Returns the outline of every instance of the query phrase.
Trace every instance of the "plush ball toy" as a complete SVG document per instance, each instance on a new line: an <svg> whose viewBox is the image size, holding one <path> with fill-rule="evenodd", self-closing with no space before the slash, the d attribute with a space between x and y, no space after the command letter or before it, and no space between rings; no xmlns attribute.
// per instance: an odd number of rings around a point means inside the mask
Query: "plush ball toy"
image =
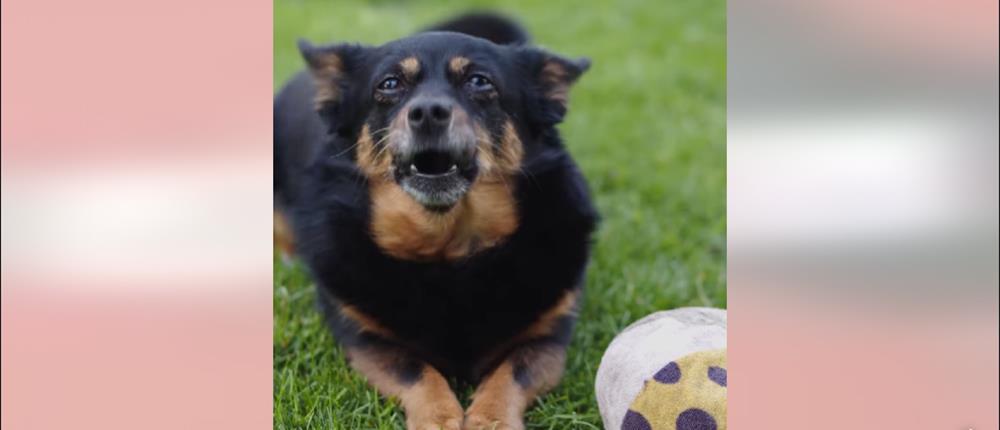
<svg viewBox="0 0 1000 430"><path fill-rule="evenodd" d="M602 359L597 373L595 389L605 429L613 430L726 430L727 371L726 366L726 311L712 308L680 308L652 314L630 325L611 342Z"/></svg>

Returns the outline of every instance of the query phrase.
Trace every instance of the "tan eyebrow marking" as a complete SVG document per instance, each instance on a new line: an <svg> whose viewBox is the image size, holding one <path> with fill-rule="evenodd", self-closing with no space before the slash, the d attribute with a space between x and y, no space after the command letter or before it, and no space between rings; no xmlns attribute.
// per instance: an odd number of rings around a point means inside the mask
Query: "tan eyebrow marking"
<svg viewBox="0 0 1000 430"><path fill-rule="evenodd" d="M402 60L399 64L404 74L408 79L412 79L416 77L420 70L420 65L419 60L415 57L411 56Z"/></svg>
<svg viewBox="0 0 1000 430"><path fill-rule="evenodd" d="M466 68L470 63L470 61L467 57L457 56L452 58L449 62L449 68L451 72L457 75L463 74Z"/></svg>

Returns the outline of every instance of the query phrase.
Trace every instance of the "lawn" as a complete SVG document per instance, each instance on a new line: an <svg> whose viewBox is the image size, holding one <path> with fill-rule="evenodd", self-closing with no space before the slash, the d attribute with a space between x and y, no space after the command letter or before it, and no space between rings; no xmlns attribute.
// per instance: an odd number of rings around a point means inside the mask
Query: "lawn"
<svg viewBox="0 0 1000 430"><path fill-rule="evenodd" d="M602 428L593 389L594 377L603 352L616 333L634 321L654 311L685 306L726 307L726 4L720 0L637 1L603 2L513 0L504 2L500 9L520 18L540 45L565 55L591 57L593 66L572 91L570 115L560 128L571 152L582 167L603 217L587 279L585 300L569 352L566 375L559 387L536 403L526 416L529 429L573 429ZM349 369L314 306L314 286L299 266L287 266L274 259L274 427L280 429L403 429L403 414L396 404L380 397ZM317 42L354 41L376 44L392 40L469 7L490 7L486 2L454 2L323 0L287 0L274 3L274 85L276 89L302 65L294 44L297 37L305 37Z"/></svg>

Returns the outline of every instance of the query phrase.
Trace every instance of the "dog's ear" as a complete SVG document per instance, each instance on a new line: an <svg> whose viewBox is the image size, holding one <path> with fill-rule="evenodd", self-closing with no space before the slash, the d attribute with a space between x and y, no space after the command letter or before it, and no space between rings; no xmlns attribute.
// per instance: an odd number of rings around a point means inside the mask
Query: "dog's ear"
<svg viewBox="0 0 1000 430"><path fill-rule="evenodd" d="M317 90L316 97L317 110L324 105L338 102L343 95L350 73L356 67L367 48L356 44L336 44L320 46L315 46L305 39L299 39L298 47L315 81Z"/></svg>
<svg viewBox="0 0 1000 430"><path fill-rule="evenodd" d="M569 89L590 66L591 62L586 58L570 59L535 48L523 48L520 53L522 62L533 82L534 98L539 108L539 119L548 124L555 124L562 121L567 111Z"/></svg>
<svg viewBox="0 0 1000 430"><path fill-rule="evenodd" d="M316 86L316 92L315 101L317 110L322 110L327 107L337 104L344 95L352 70L357 69L362 57L369 48L355 44L338 44L319 46L315 46L305 39L298 39L298 47L314 79Z"/></svg>

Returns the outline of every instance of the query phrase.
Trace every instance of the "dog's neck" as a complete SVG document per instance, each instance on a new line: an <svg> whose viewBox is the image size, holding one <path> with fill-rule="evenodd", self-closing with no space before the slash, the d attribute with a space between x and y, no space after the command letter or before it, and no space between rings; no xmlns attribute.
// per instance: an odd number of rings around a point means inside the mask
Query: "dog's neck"
<svg viewBox="0 0 1000 430"><path fill-rule="evenodd" d="M371 205L370 229L375 243L387 254L399 259L419 261L454 261L499 244L517 229L519 223L516 201L507 182L477 181L459 203L445 213L437 213L429 211L416 202L396 184L390 181L369 182Z"/></svg>

